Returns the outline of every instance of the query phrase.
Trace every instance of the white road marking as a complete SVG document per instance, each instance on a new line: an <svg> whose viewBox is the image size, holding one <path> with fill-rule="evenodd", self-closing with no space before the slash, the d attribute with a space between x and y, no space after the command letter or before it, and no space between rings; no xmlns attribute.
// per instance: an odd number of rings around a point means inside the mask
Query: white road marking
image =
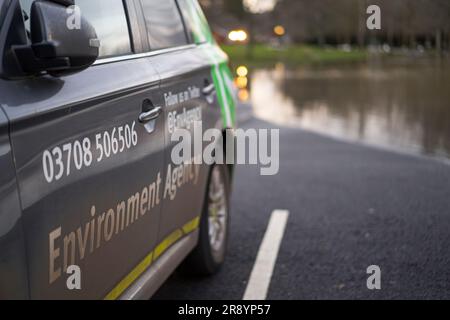
<svg viewBox="0 0 450 320"><path fill-rule="evenodd" d="M244 300L265 300L267 296L268 291L273 272L280 247L289 215L289 211L279 210L275 210L272 214L267 229L260 247L258 253L243 299Z"/></svg>

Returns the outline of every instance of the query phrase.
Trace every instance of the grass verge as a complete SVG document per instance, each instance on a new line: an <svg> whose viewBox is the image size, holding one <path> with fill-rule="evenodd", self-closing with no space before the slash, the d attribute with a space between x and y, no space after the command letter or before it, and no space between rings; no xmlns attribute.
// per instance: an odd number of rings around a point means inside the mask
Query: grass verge
<svg viewBox="0 0 450 320"><path fill-rule="evenodd" d="M282 48L275 48L267 45L257 44L252 47L241 45L223 45L222 48L229 56L232 64L265 65L272 65L278 62L282 62L291 65L331 64L334 63L348 63L364 61L368 55L366 50L355 49L351 51L345 51L335 48L324 48L315 46L301 45L295 45Z"/></svg>

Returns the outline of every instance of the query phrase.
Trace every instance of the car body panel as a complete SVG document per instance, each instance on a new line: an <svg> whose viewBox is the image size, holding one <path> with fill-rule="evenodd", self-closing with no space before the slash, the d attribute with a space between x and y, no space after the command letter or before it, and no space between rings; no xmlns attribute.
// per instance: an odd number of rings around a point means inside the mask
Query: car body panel
<svg viewBox="0 0 450 320"><path fill-rule="evenodd" d="M95 241L93 254L87 253L83 260L77 243L75 263L81 267L85 289L80 291L68 291L63 276L49 285L50 234L61 227L62 234L57 240L60 247L67 232L90 232L83 229L90 222L92 205L96 207L96 217L143 190L156 180L163 167L164 147L164 124L161 118L157 120L155 131L150 134L137 120L142 110L142 101L152 97L152 91L159 86L159 77L148 61L142 59L96 66L75 75L59 79L43 77L24 81L0 82L0 92L8 92L3 98L4 108L11 121L11 140L14 147L18 180L22 197L24 226L27 237L28 261L29 265L31 298L100 298L106 295L105 288L111 288L155 246L160 214L160 204L125 231L117 233L109 243ZM43 152L74 141L81 141L87 137L92 142L91 149L94 159L91 166L76 171L72 162L72 171L69 176L64 175L59 181L47 182L43 173ZM138 139L137 146L97 163L101 152L94 147L96 134L111 133L114 128L135 123ZM63 248L60 248L60 255L56 260L59 267L62 263Z"/></svg>
<svg viewBox="0 0 450 320"><path fill-rule="evenodd" d="M0 299L24 299L28 298L28 280L25 249L24 234L22 224L22 217L19 198L18 187L16 181L15 171L10 142L8 135L9 128L8 124L8 120L0 105L0 206Z"/></svg>
<svg viewBox="0 0 450 320"><path fill-rule="evenodd" d="M150 61L162 78L158 96L160 100L156 103L164 105L164 112L167 124L169 115L183 116L190 111L196 110L201 112L201 122L203 130L215 127L217 120L221 118L220 111L215 102L216 98L211 104L206 101L205 95L201 92L204 88L212 83L211 72L211 66L201 51L197 47L153 57ZM158 240L161 241L175 230L181 227L187 222L199 217L202 211L204 198L200 196L205 194L209 169L206 164L194 164L194 168L190 167L193 177L188 183L178 184L173 193L165 192ZM165 181L174 177L166 177L169 172L173 173L178 166L172 162L172 151L178 141L172 141L172 132L168 129L166 133L166 164L165 168L166 172ZM198 90L199 95L192 99L172 105L166 105L164 97L170 94L174 96L190 92L190 90ZM193 126L179 128L189 130L194 138ZM201 140L202 132L198 132Z"/></svg>

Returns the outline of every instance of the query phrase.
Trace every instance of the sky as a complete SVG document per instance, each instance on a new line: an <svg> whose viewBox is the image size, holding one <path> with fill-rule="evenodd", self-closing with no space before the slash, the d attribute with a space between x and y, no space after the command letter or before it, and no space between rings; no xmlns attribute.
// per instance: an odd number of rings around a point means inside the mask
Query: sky
<svg viewBox="0 0 450 320"><path fill-rule="evenodd" d="M273 10L277 1L278 0L244 0L244 3L247 8L252 12L256 13L260 13Z"/></svg>

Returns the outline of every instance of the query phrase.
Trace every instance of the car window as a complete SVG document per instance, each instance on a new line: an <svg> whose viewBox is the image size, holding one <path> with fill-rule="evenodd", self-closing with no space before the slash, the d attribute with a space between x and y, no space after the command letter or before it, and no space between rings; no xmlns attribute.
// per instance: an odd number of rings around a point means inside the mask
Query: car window
<svg viewBox="0 0 450 320"><path fill-rule="evenodd" d="M21 7L23 11L24 18L27 32L29 33L30 29L30 22L29 18L31 7L32 2L36 1L34 0L20 0Z"/></svg>
<svg viewBox="0 0 450 320"><path fill-rule="evenodd" d="M178 2L186 27L187 31L189 34L190 38L193 42L198 44L206 42L207 40L205 33L209 31L204 29L205 25L202 20L199 14L198 9L196 6L196 0L178 0Z"/></svg>
<svg viewBox="0 0 450 320"><path fill-rule="evenodd" d="M184 28L183 22L175 0L141 0L143 10L149 38L151 49L154 50L180 46L188 44L187 37Z"/></svg>
<svg viewBox="0 0 450 320"><path fill-rule="evenodd" d="M132 52L128 25L125 10L122 0L76 0L75 2L80 8L81 12L94 27L101 42L100 49L100 58L124 55L129 54ZM29 32L29 19L27 19L30 13L31 5L34 0L20 0L24 12L26 27Z"/></svg>

